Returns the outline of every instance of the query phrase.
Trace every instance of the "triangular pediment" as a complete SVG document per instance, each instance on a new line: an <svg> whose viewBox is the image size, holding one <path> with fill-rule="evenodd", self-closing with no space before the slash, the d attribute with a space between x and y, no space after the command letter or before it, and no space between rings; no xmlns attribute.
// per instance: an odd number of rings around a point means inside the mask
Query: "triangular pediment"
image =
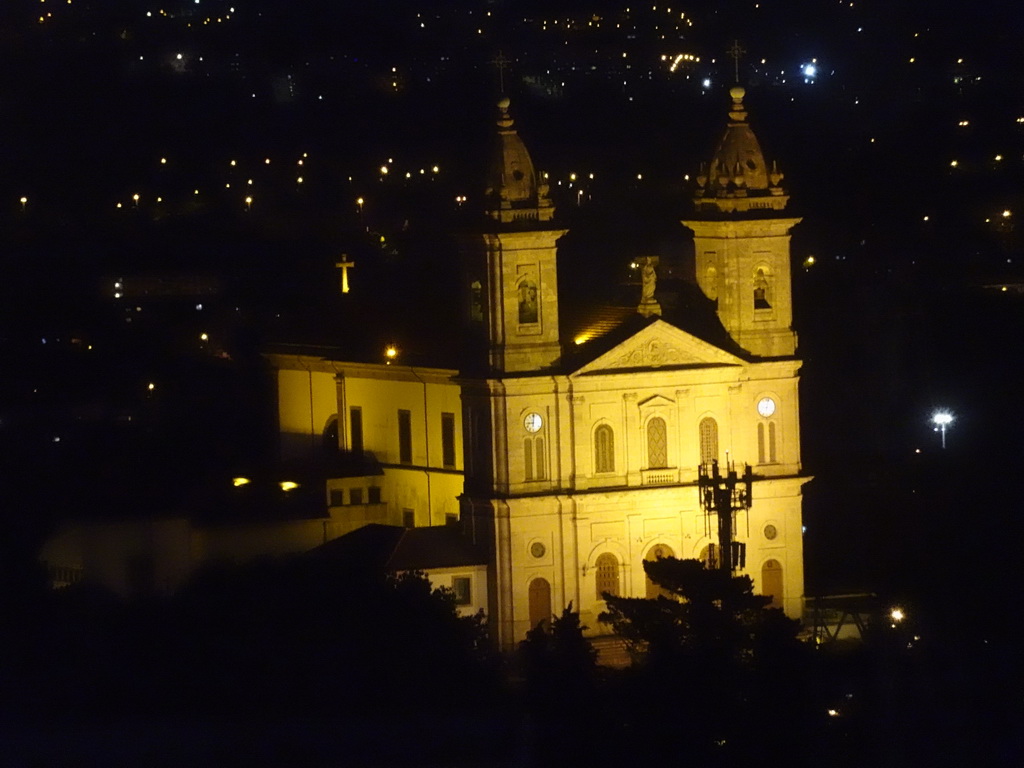
<svg viewBox="0 0 1024 768"><path fill-rule="evenodd" d="M744 361L736 356L659 319L577 370L571 375L576 376L617 371L652 370L683 367L710 367L743 365Z"/></svg>

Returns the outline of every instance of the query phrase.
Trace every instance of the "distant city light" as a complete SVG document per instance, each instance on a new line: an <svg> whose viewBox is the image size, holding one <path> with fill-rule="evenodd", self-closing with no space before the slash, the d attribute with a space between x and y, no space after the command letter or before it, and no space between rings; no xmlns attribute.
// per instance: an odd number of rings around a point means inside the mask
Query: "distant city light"
<svg viewBox="0 0 1024 768"><path fill-rule="evenodd" d="M282 481L278 484L283 491L287 492L299 487L299 484L293 481Z"/></svg>
<svg viewBox="0 0 1024 768"><path fill-rule="evenodd" d="M233 486L238 487L246 485L252 481L248 478L244 477L236 477L232 479Z"/></svg>

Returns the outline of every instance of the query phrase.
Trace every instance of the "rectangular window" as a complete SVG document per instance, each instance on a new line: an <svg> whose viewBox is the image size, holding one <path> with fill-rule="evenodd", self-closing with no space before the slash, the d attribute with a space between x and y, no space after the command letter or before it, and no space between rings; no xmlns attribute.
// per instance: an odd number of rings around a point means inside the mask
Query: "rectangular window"
<svg viewBox="0 0 1024 768"><path fill-rule="evenodd" d="M381 488L377 486L372 486L368 488L368 503L373 504L379 504L381 501Z"/></svg>
<svg viewBox="0 0 1024 768"><path fill-rule="evenodd" d="M524 441L524 458L525 480L529 481L534 479L533 460L533 439L528 437Z"/></svg>
<svg viewBox="0 0 1024 768"><path fill-rule="evenodd" d="M344 489L330 489L330 506L340 506L344 504Z"/></svg>
<svg viewBox="0 0 1024 768"><path fill-rule="evenodd" d="M455 435L455 417L453 413L441 413L441 422L442 454L443 468L454 468L456 464Z"/></svg>
<svg viewBox="0 0 1024 768"><path fill-rule="evenodd" d="M352 452L359 454L363 453L363 430L362 413L360 407L350 407L350 447Z"/></svg>
<svg viewBox="0 0 1024 768"><path fill-rule="evenodd" d="M468 605L472 603L471 586L471 579L468 577L453 577L452 584L452 589L454 593L456 605Z"/></svg>
<svg viewBox="0 0 1024 768"><path fill-rule="evenodd" d="M406 508L402 510L403 527L408 528L415 528L415 513L413 509Z"/></svg>
<svg viewBox="0 0 1024 768"><path fill-rule="evenodd" d="M350 492L350 503L354 505L361 505L363 502L363 488L351 488L349 494Z"/></svg>
<svg viewBox="0 0 1024 768"><path fill-rule="evenodd" d="M398 417L399 447L399 462L405 464L412 464L412 442L411 419L411 412L407 410L398 410Z"/></svg>

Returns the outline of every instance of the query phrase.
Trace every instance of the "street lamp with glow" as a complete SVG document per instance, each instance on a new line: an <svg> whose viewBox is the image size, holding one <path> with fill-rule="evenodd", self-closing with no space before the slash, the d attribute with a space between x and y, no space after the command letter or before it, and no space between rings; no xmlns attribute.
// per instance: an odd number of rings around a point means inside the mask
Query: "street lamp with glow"
<svg viewBox="0 0 1024 768"><path fill-rule="evenodd" d="M931 421L936 426L933 428L941 433L941 440L942 448L945 449L946 445L946 432L948 427L954 420L953 415L947 411L938 411L932 415Z"/></svg>

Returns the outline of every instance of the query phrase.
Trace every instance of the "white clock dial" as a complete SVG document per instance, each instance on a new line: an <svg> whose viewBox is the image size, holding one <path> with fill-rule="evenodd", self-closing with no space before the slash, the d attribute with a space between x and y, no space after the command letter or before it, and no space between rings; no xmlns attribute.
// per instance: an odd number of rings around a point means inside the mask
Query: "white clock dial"
<svg viewBox="0 0 1024 768"><path fill-rule="evenodd" d="M541 416L537 413L533 412L526 415L524 422L524 427L528 432L535 433L541 429L543 422Z"/></svg>
<svg viewBox="0 0 1024 768"><path fill-rule="evenodd" d="M775 401L769 397L765 397L760 400L757 405L757 411L761 416L766 418L771 416L775 413L776 407Z"/></svg>

